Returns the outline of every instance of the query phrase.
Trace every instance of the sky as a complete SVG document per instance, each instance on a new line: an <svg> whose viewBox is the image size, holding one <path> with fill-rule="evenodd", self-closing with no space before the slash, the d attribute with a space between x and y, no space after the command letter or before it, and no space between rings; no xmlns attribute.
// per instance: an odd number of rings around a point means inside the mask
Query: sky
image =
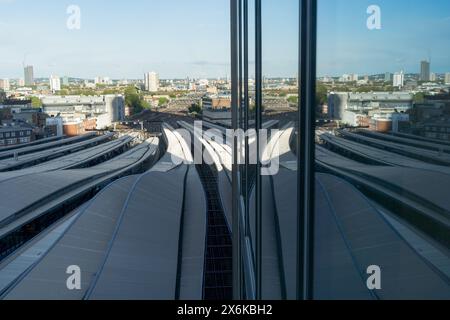
<svg viewBox="0 0 450 320"><path fill-rule="evenodd" d="M228 76L230 72L229 60L230 52L229 0L14 0L0 0L0 78L14 78L23 77L23 63L34 65L36 77L47 77L51 74L92 79L97 76L108 76L114 79L133 78L142 78L145 72L154 71L160 73L160 78L211 78ZM420 60L431 58L433 72L450 72L450 0L421 1L413 0L319 0L318 27L318 55L317 60L318 74L336 76L346 73L371 74L400 71L419 72ZM297 75L298 35L298 0L262 0L263 14L263 73L269 77L291 77ZM369 30L365 24L368 18L367 7L374 4L381 8L381 30ZM80 30L67 29L68 14L67 9L72 4L81 8ZM254 20L250 17L250 62L253 62ZM249 0L250 14L254 11L253 0ZM251 63L250 70L255 68Z"/></svg>
<svg viewBox="0 0 450 320"><path fill-rule="evenodd" d="M318 47L318 74L339 75L345 73L371 74L389 72L396 72L403 70L408 73L418 73L420 68L420 60L431 59L433 72L439 73L450 72L450 1L445 0L319 0ZM373 4L379 5L381 12L381 30L368 30L367 25L367 7Z"/></svg>

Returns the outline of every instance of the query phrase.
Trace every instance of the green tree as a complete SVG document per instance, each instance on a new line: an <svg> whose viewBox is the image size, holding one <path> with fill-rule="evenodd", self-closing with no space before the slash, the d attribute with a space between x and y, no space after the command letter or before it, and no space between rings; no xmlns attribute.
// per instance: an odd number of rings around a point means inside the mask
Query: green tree
<svg viewBox="0 0 450 320"><path fill-rule="evenodd" d="M287 101L291 104L298 104L298 96L289 96L287 99Z"/></svg>
<svg viewBox="0 0 450 320"><path fill-rule="evenodd" d="M33 96L32 98L31 96L32 107L34 108L38 108L42 107L42 101L37 97Z"/></svg>
<svg viewBox="0 0 450 320"><path fill-rule="evenodd" d="M116 94L120 94L121 92L121 90L120 89L116 89L110 88L111 89L107 89L103 90L102 94L105 95Z"/></svg>
<svg viewBox="0 0 450 320"><path fill-rule="evenodd" d="M145 109L149 109L150 107L149 103L148 103L144 100L142 95L139 92L137 88L133 87L129 87L125 89L125 104L131 108L134 114L142 112Z"/></svg>
<svg viewBox="0 0 450 320"><path fill-rule="evenodd" d="M191 105L188 110L190 112L188 113L192 113L201 114L202 113L202 109L199 105L194 103L194 104Z"/></svg>
<svg viewBox="0 0 450 320"><path fill-rule="evenodd" d="M423 103L425 99L425 94L423 92L419 92L415 94L413 98L415 104L416 103Z"/></svg>
<svg viewBox="0 0 450 320"><path fill-rule="evenodd" d="M170 100L165 97L160 97L158 102L158 106L161 107L167 105L169 101Z"/></svg>
<svg viewBox="0 0 450 320"><path fill-rule="evenodd" d="M63 89L59 91L58 90L57 95L63 96L66 96L70 94L69 90L65 89Z"/></svg>
<svg viewBox="0 0 450 320"><path fill-rule="evenodd" d="M319 105L323 105L327 103L328 99L328 90L326 86L319 84L318 86L317 84L316 95L316 104Z"/></svg>

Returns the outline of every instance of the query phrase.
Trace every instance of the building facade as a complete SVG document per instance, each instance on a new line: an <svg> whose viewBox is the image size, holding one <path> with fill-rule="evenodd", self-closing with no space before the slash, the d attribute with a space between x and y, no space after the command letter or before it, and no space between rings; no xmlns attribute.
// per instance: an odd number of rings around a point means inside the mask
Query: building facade
<svg viewBox="0 0 450 320"><path fill-rule="evenodd" d="M32 128L28 126L20 125L16 125L15 123L11 123L0 127L0 146L10 146L28 143L32 141Z"/></svg>
<svg viewBox="0 0 450 320"><path fill-rule="evenodd" d="M124 120L125 116L125 98L121 95L106 95L102 96L67 96L63 97L55 96L51 96L42 98L43 107L43 112L52 117L61 116L63 119L65 124L75 124L80 127L80 123L86 122L93 123L89 121L95 119L96 123L96 129L101 130L111 126L115 122Z"/></svg>
<svg viewBox="0 0 450 320"><path fill-rule="evenodd" d="M0 89L5 91L9 91L10 89L10 83L9 79L0 79Z"/></svg>
<svg viewBox="0 0 450 320"><path fill-rule="evenodd" d="M34 85L34 70L33 66L26 66L24 69L24 84L25 86L29 86Z"/></svg>
<svg viewBox="0 0 450 320"><path fill-rule="evenodd" d="M393 86L396 87L400 88L404 87L404 81L405 79L403 71L400 72L395 74L393 78Z"/></svg>
<svg viewBox="0 0 450 320"><path fill-rule="evenodd" d="M430 81L431 77L430 64L430 62L426 61L421 61L421 65L420 80L423 81Z"/></svg>
<svg viewBox="0 0 450 320"><path fill-rule="evenodd" d="M144 82L145 90L151 92L158 92L159 90L160 83L159 74L155 72L149 72L144 75Z"/></svg>
<svg viewBox="0 0 450 320"><path fill-rule="evenodd" d="M61 89L61 80L59 76L57 76L51 75L49 79L50 89L50 90L54 92L62 90Z"/></svg>
<svg viewBox="0 0 450 320"><path fill-rule="evenodd" d="M401 112L406 112L413 107L413 94L408 92L397 92L393 93L387 92L376 92L372 93L330 93L328 99L328 106L329 118L353 126L359 126L359 118L372 117L377 114L383 114L387 116Z"/></svg>

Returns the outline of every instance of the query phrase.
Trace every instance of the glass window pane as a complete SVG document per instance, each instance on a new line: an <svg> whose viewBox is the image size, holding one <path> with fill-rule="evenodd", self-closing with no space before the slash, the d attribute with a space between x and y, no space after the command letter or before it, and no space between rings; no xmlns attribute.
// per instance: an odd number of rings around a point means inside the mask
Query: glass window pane
<svg viewBox="0 0 450 320"><path fill-rule="evenodd" d="M448 43L442 39L450 32L449 20L445 18L450 8L449 1L385 1L345 0L319 1L318 32L317 140L316 155L317 172L316 205L315 298L416 299L448 298L450 294L449 279L450 253L448 188L450 184L450 141L445 131L450 125L449 107L450 103L448 73L450 69Z"/></svg>

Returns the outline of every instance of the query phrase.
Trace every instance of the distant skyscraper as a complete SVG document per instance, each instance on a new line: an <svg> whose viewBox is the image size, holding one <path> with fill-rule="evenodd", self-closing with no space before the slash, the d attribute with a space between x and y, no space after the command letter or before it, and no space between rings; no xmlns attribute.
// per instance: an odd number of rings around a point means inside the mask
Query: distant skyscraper
<svg viewBox="0 0 450 320"><path fill-rule="evenodd" d="M9 79L0 79L0 89L4 90L5 91L11 90L10 89L10 84Z"/></svg>
<svg viewBox="0 0 450 320"><path fill-rule="evenodd" d="M96 77L94 80L95 85L99 84L102 85L108 85L112 84L112 82L110 78L108 77Z"/></svg>
<svg viewBox="0 0 450 320"><path fill-rule="evenodd" d="M446 73L445 76L445 84L449 84L450 86L450 73Z"/></svg>
<svg viewBox="0 0 450 320"><path fill-rule="evenodd" d="M60 91L61 89L61 81L59 76L52 76L54 75L50 76L49 81L50 85L50 89L53 91Z"/></svg>
<svg viewBox="0 0 450 320"><path fill-rule="evenodd" d="M391 82L392 80L392 73L388 72L386 72L385 75L385 82Z"/></svg>
<svg viewBox="0 0 450 320"><path fill-rule="evenodd" d="M431 73L430 76L430 81L434 82L437 81L437 75L435 73Z"/></svg>
<svg viewBox="0 0 450 320"><path fill-rule="evenodd" d="M421 61L421 67L420 80L423 81L430 81L430 62L426 61Z"/></svg>
<svg viewBox="0 0 450 320"><path fill-rule="evenodd" d="M159 75L155 72L149 72L151 73L146 73L144 76L145 90L151 92L155 92L159 91Z"/></svg>
<svg viewBox="0 0 450 320"><path fill-rule="evenodd" d="M346 74L345 74L341 76L339 80L341 82L347 82L352 81L352 75Z"/></svg>
<svg viewBox="0 0 450 320"><path fill-rule="evenodd" d="M402 88L404 85L404 74L402 70L401 72L397 73L394 74L393 81L393 86L396 87Z"/></svg>
<svg viewBox="0 0 450 320"><path fill-rule="evenodd" d="M26 66L24 69L24 73L25 85L27 86L34 85L34 71L33 66Z"/></svg>

